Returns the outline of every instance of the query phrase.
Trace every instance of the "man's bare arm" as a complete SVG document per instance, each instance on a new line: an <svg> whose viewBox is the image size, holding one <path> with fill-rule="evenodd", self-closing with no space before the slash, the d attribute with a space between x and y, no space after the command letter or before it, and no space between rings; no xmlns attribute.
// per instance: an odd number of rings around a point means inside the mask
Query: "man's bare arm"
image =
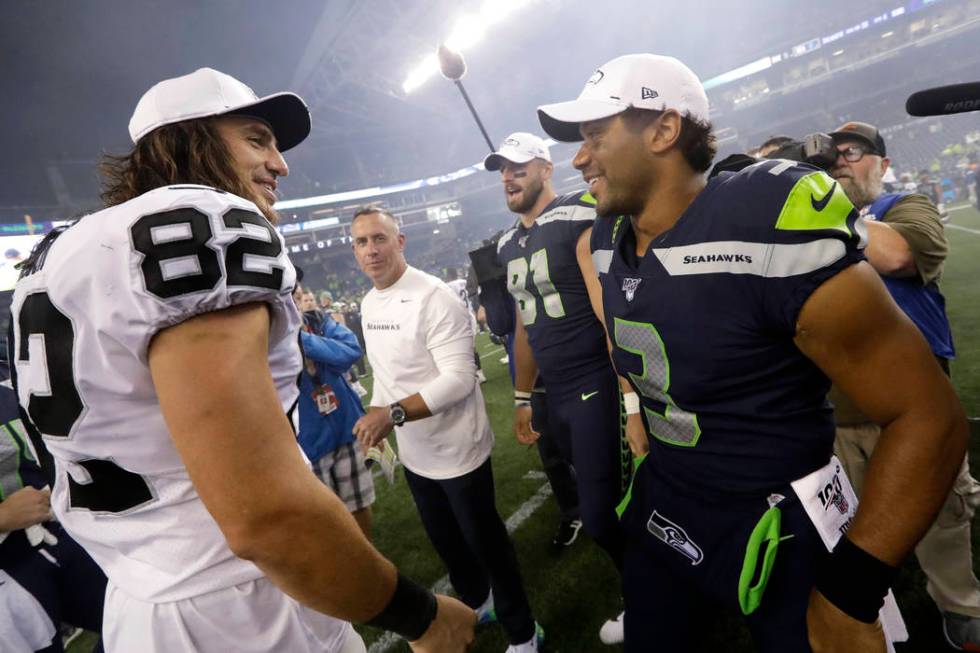
<svg viewBox="0 0 980 653"><path fill-rule="evenodd" d="M303 604L339 618L364 624L385 610L395 591L398 571L366 539L342 502L310 472L300 453L294 435L279 402L268 365L269 315L264 304L252 304L201 315L158 333L150 345L149 362L160 405L173 440L200 497L222 531L235 555L253 561L277 586ZM463 651L472 638L473 612L454 599L439 596L437 616L421 639L412 644L415 651Z"/></svg>
<svg viewBox="0 0 980 653"><path fill-rule="evenodd" d="M867 265L858 263L827 281L810 296L798 318L796 343L866 415L882 426L882 432L869 466L860 505L847 537L861 548L888 564L898 565L929 528L948 493L963 458L968 436L968 426L957 396L918 330L894 303L873 269Z"/></svg>
<svg viewBox="0 0 980 653"><path fill-rule="evenodd" d="M900 233L885 223L874 221L868 221L868 244L864 251L869 262L876 271L885 276L902 277L913 276L917 274L914 257L909 244Z"/></svg>

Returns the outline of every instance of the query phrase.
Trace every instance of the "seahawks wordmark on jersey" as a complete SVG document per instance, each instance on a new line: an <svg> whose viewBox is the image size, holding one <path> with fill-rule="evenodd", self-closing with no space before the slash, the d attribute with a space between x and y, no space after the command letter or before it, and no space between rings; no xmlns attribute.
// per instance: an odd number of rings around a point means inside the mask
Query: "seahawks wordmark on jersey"
<svg viewBox="0 0 980 653"><path fill-rule="evenodd" d="M250 302L264 302L270 309L269 364L282 407L288 412L297 398L296 379L301 363L297 339L299 317L290 297L296 278L281 237L251 203L233 195L196 185L160 188L122 204L85 217L52 242L42 266L17 284L12 305L18 396L55 460L56 480L51 502L58 519L103 568L113 584L134 598L155 602L180 600L263 576L256 566L235 556L194 489L165 425L148 366L148 346L155 333L200 314ZM188 384L206 383L206 379L188 379Z"/></svg>
<svg viewBox="0 0 980 653"><path fill-rule="evenodd" d="M832 415L825 399L830 381L794 344L797 316L807 298L823 282L861 259L867 229L840 187L824 173L803 164L777 160L760 162L737 173L724 173L712 179L670 230L655 238L643 257L636 256L636 241L630 218L598 218L591 237L594 266L599 274L615 366L642 397L643 411L655 448L646 467L722 491L760 491L795 480L828 462L834 436Z"/></svg>

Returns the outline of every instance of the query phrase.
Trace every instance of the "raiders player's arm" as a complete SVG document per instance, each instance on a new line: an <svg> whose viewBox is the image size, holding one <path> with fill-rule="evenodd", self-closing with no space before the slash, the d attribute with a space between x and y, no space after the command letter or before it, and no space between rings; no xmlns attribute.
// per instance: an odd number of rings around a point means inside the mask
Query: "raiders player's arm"
<svg viewBox="0 0 980 653"><path fill-rule="evenodd" d="M396 567L371 546L342 502L308 470L295 441L295 436L279 402L268 364L270 318L265 304L247 304L198 316L157 333L149 347L149 363L160 405L172 438L197 491L237 556L253 561L281 589L305 605L339 618L362 623L371 619L385 607L396 587ZM207 379L207 383L188 383L189 379Z"/></svg>
<svg viewBox="0 0 980 653"><path fill-rule="evenodd" d="M858 510L847 536L853 543L889 565L898 566L931 525L949 491L965 454L969 427L957 396L918 330L893 301L874 270L866 263L857 263L830 278L814 291L799 312L795 342L802 352L818 365L861 411L882 427L881 437L871 458Z"/></svg>

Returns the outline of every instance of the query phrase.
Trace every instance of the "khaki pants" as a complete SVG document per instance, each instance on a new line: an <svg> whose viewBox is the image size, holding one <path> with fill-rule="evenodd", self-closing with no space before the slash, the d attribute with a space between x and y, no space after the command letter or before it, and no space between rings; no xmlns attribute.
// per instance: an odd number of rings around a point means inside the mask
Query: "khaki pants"
<svg viewBox="0 0 980 653"><path fill-rule="evenodd" d="M914 550L921 567L927 578L927 591L941 610L980 618L980 584L973 572L971 533L971 521L980 499L980 485L970 474L967 459L965 456L952 489L931 527ZM844 467L859 498L862 492L867 465L879 437L880 429L876 424L837 427L834 450Z"/></svg>

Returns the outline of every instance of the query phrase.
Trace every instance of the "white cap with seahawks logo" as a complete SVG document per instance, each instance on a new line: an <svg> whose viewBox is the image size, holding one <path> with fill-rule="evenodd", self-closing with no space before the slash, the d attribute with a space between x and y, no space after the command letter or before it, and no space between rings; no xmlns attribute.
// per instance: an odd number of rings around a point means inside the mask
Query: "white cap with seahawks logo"
<svg viewBox="0 0 980 653"><path fill-rule="evenodd" d="M522 132L517 132L508 136L501 144L498 150L488 155L484 160L484 166L486 170L491 171L499 170L503 164L504 160L517 164L526 163L536 158L551 162L550 151L544 140L533 134Z"/></svg>
<svg viewBox="0 0 980 653"><path fill-rule="evenodd" d="M700 80L685 64L673 57L650 54L634 54L618 57L599 67L587 82L576 100L540 106L537 112L544 131L558 141L571 142L583 140L578 129L581 123L611 117L632 108L662 111L668 109L673 109L698 123L707 124L709 120L708 100Z"/></svg>

